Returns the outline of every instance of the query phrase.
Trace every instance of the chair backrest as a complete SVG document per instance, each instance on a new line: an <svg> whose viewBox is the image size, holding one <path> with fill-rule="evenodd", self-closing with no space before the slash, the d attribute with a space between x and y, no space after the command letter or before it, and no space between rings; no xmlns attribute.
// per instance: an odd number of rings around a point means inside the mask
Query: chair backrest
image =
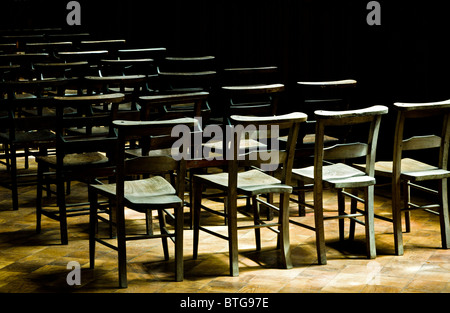
<svg viewBox="0 0 450 313"><path fill-rule="evenodd" d="M215 67L215 56L199 56L197 57L166 57L161 65L159 74L161 91L165 92L185 90L188 92L197 91L205 91L210 92L214 87L216 82L217 74Z"/></svg>
<svg viewBox="0 0 450 313"><path fill-rule="evenodd" d="M184 93L178 94L160 95L142 96L138 99L141 106L142 120L157 119L168 119L184 117L202 117L202 110L208 98L209 92L204 92ZM194 103L193 108L189 112L184 110L175 111L175 110L169 111L178 105L182 105L187 103Z"/></svg>
<svg viewBox="0 0 450 313"><path fill-rule="evenodd" d="M155 120L169 120L177 118L185 118L183 117L195 118L198 122L192 130L190 135L191 137L190 148L193 153L199 153L201 148L202 140L193 140L197 137L202 137L202 124L204 123L202 111L202 108L208 99L209 93L205 92L197 92L195 93L178 94L168 95L163 95L143 96L139 98L140 112L142 121ZM142 152L147 154L153 142L157 142L160 149L161 148L169 148L172 143L172 139L170 135L158 136L155 135L151 136L151 142L148 142L147 146L142 147ZM193 105L190 111L182 110L171 110L174 106L187 104L185 103L193 104Z"/></svg>
<svg viewBox="0 0 450 313"><path fill-rule="evenodd" d="M79 46L81 50L102 50L100 49L108 50L108 54L111 56L115 56L117 55L117 51L122 48L125 48L126 44L126 40L124 39L110 39L106 40L90 40L80 41Z"/></svg>
<svg viewBox="0 0 450 313"><path fill-rule="evenodd" d="M231 115L259 115L268 116L277 114L279 101L282 94L285 90L285 86L282 84L270 84L268 85L253 85L231 86L222 86L220 92L221 98L224 102L222 108L223 110L224 124ZM241 101L236 102L236 98ZM266 101L268 97L270 101ZM256 101L260 99L263 101Z"/></svg>
<svg viewBox="0 0 450 313"><path fill-rule="evenodd" d="M171 137L173 143L179 139L177 136L171 136L173 128L182 125L192 129L198 122L193 118L181 118L179 119L157 121L133 121L117 120L113 122L113 126L117 129L118 135L118 147L116 156L117 164L116 179L118 200L123 196L123 188L124 180L131 175L159 175L173 172L177 172L177 184L176 189L180 198L183 198L184 188L184 178L186 174L186 158L175 159L168 155L159 155L145 154L129 158L126 158L126 143L131 140L141 140L146 141L146 139L155 136Z"/></svg>
<svg viewBox="0 0 450 313"><path fill-rule="evenodd" d="M66 51L70 50L73 46L72 42L68 41L60 41L58 42L48 42L26 43L25 46L25 50L29 53L49 53L52 57L55 56L58 51Z"/></svg>
<svg viewBox="0 0 450 313"><path fill-rule="evenodd" d="M221 86L253 85L259 84L264 85L276 83L280 81L280 77L279 68L276 66L260 66L256 67L229 67L222 70L220 74L220 82Z"/></svg>
<svg viewBox="0 0 450 313"><path fill-rule="evenodd" d="M54 95L47 92L52 89L57 94L63 95L67 87L74 83L72 79L50 79L41 81L34 80L30 81L12 81L0 83L0 93L2 96L2 108L7 111L7 118L2 120L2 129L8 129L10 140L15 140L16 131L29 131L47 129L54 129L56 121L54 115L42 114L45 109L54 107Z"/></svg>
<svg viewBox="0 0 450 313"><path fill-rule="evenodd" d="M393 159L394 163L393 168L394 177L399 177L401 170L401 161L405 151L412 151L416 156L420 151L417 150L425 150L427 161L431 161L432 159L428 149L439 149L439 157L431 162L437 163L439 168L447 170L448 166L448 162L450 135L450 100L445 101L422 103L394 103L394 106L397 111L397 117L394 141L394 154Z"/></svg>
<svg viewBox="0 0 450 313"><path fill-rule="evenodd" d="M388 113L388 108L380 105L374 106L362 109L341 111L329 111L319 110L315 112L316 124L314 159L314 174L315 179L321 180L322 176L322 167L325 160L329 161L354 159L364 157L366 158L366 174L370 176L374 176L374 165L379 131L381 120L381 116ZM344 127L350 125L365 125L369 127L368 131L363 132L366 138L366 142L350 142L340 143L333 146L324 148L324 138L327 127Z"/></svg>
<svg viewBox="0 0 450 313"><path fill-rule="evenodd" d="M36 74L35 73L36 78L40 79L53 78L82 78L89 66L89 63L86 61L81 61L77 62L63 62L41 63L35 63L34 67Z"/></svg>
<svg viewBox="0 0 450 313"><path fill-rule="evenodd" d="M124 95L120 93L112 94L86 96L73 96L55 97L56 119L56 143L57 163L62 167L64 157L68 154L78 153L99 152L105 152L108 157L113 157L117 142L117 136L112 125L112 115L111 111L94 114L92 106L107 103L113 104L112 111L117 109L118 104L124 100ZM71 128L83 128L102 127L108 127L108 134L95 135L89 132L80 133L66 132Z"/></svg>
<svg viewBox="0 0 450 313"><path fill-rule="evenodd" d="M345 80L325 81L305 81L297 82L299 99L298 100L301 104L301 110L310 116L310 118L306 126L303 130L304 132L301 136L314 133L315 124L314 113L317 110L345 110L356 109L353 105L353 99L352 95L357 85L357 81L352 79L343 79ZM335 134L331 132L329 135L343 139L348 134L347 130L341 130ZM300 140L298 144L302 144Z"/></svg>
<svg viewBox="0 0 450 313"><path fill-rule="evenodd" d="M307 121L307 114L297 112L276 116L246 116L232 115L230 118L232 126L227 127L227 145L230 150L224 152L228 161L231 174L230 178L235 175L239 167L257 166L263 170L274 171L278 169L282 170L281 179L282 183L287 184L290 182L291 172L293 164L295 146L300 126L300 123ZM259 146L255 149L249 149L242 154L241 143L248 133L257 133L256 140L264 145L264 147ZM284 130L289 130L287 145L280 146L279 143L280 132Z"/></svg>
<svg viewBox="0 0 450 313"><path fill-rule="evenodd" d="M102 76L132 75L136 75L155 76L158 74L156 65L153 59L149 58L138 58L134 59L109 59L101 60L101 72Z"/></svg>

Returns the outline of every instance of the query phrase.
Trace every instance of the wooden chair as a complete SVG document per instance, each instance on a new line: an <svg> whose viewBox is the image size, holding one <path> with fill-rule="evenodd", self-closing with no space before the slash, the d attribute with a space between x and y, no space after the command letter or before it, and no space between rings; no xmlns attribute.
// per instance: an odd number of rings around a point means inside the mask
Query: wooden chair
<svg viewBox="0 0 450 313"><path fill-rule="evenodd" d="M192 173L199 169L207 167L209 163L204 161L202 153L203 146L202 129L202 122L197 118L202 117L202 109L209 96L208 92L199 92L195 93L190 93L163 95L142 96L139 98L140 112L140 120L164 120L187 117L195 118L199 121L190 134L191 145L189 153L190 158L187 158L187 173L186 182L188 186L189 197L189 201L185 203L190 209L190 226L192 227L193 223L192 200L192 186L191 181ZM169 136L152 136L149 141L142 145L127 150L127 154L136 156L152 154L165 155L176 157L175 152L171 150L172 140ZM192 104L192 110L188 111L176 110L171 110L174 106L187 104L186 103ZM200 139L196 142L199 137Z"/></svg>
<svg viewBox="0 0 450 313"><path fill-rule="evenodd" d="M5 160L1 162L6 166L6 177L2 177L2 185L12 190L12 202L13 210L18 210L19 206L18 197L18 186L24 183L31 184L35 184L36 180L36 173L19 171L17 164L17 159L21 157L25 157L25 169L28 169L28 159L29 155L46 155L48 150L55 147L55 136L51 127L54 123L55 117L41 114L28 114L28 110L33 111L41 112L53 106L52 95L45 94L47 89L56 90L58 94L63 94L67 85L71 81L63 79L53 79L55 80L35 81L12 81L0 83L0 94L5 97L0 101L2 109L6 111L6 115L1 118L2 126L2 132L0 132L0 141L5 149L1 159Z"/></svg>
<svg viewBox="0 0 450 313"><path fill-rule="evenodd" d="M314 158L314 166L303 168L296 168L292 170L292 179L298 182L299 187L303 189L313 189L313 206L304 199L298 199L303 205L314 209L315 225L312 227L291 219L291 223L316 231L316 242L319 264L327 264L324 223L324 219L339 219L339 234L340 240L344 240L344 218L349 218L365 225L367 256L375 259L376 253L374 226L374 187L375 183L374 172L374 165L381 115L388 113L388 108L383 106L375 106L364 109L341 111L327 111L319 110L315 112L316 128ZM349 142L329 147L324 147L325 132L328 127L344 127L348 125L364 125L370 129L366 131L359 130L362 142ZM324 216L323 191L326 187L337 191L338 199L338 215ZM357 170L342 161L365 157L367 168L363 171ZM351 214L345 212L345 195L351 198ZM358 189L364 189L364 199L358 197ZM357 209L357 201L364 203L364 210ZM364 216L364 221L356 220L360 216ZM340 163L325 163L338 161ZM363 139L362 134L368 135Z"/></svg>
<svg viewBox="0 0 450 313"><path fill-rule="evenodd" d="M229 128L230 132L227 140L229 149L225 153L225 159L228 165L227 171L215 174L194 175L193 180L194 216L194 259L198 257L199 234L200 230L229 241L230 271L231 276L237 276L239 272L238 259L238 242L237 233L239 229L255 228L256 244L258 251L261 247L260 240L260 228L267 227L279 233L279 243L281 247L283 268L291 268L289 240L289 195L292 190L290 182L294 148L300 124L306 120L307 116L302 113L293 113L288 115L258 117L233 115L229 118L236 128ZM261 141L265 135L276 141L265 141L270 147L263 150L253 150L245 154L241 154L240 140L244 132L253 129L259 131ZM225 192L227 207L226 213L206 208L202 203L203 188L208 186L219 189ZM224 236L207 227L201 226L200 221L200 212L202 208L216 214L222 216L226 215L228 222L228 235ZM238 207L237 199L238 195L244 195L252 198L254 221L254 225L246 226L239 226L237 221ZM278 222L272 223L265 223L259 217L259 205L260 201L278 211L279 217ZM278 137L278 130L289 129L289 138L286 150L277 149ZM260 199L258 195L267 193L280 193L280 205L277 207ZM274 171L276 166L280 173L279 179L265 173L266 170ZM249 167L256 166L250 170L238 171L242 167Z"/></svg>
<svg viewBox="0 0 450 313"><path fill-rule="evenodd" d="M90 185L89 192L89 197L91 205L90 224L90 267L94 269L95 255L95 243L99 242L118 251L119 277L119 286L127 288L127 271L126 240L161 238L163 244L165 260L169 259L167 240L168 237L174 240L175 246L175 281L183 281L183 212L184 180L186 168L186 160L182 158L178 162L168 155L143 155L132 157L126 157L126 142L132 139L141 138L158 135L170 135L172 128L181 125L192 127L196 122L192 117L172 120L156 121L114 121L114 126L118 129L119 143L117 151L117 167L115 184ZM126 235L125 208L131 209L140 212L147 213L152 210L158 211L160 228L160 234L154 234L147 229L143 235ZM115 205L111 208L114 212L117 235L117 247L98 236L98 195L106 197ZM160 175L176 172L176 183L174 187ZM166 224L164 214L174 219L174 231L170 232ZM149 174L152 177L132 180L128 178ZM168 211L174 209L173 214ZM172 140L178 140L174 136Z"/></svg>
<svg viewBox="0 0 450 313"><path fill-rule="evenodd" d="M296 167L305 167L313 164L313 160L315 145L315 127L314 112L317 110L344 110L357 109L354 104L354 95L357 85L357 81L352 79L344 79L346 80L323 81L307 81L297 82L300 107L310 118L302 129L297 142L294 165ZM326 147L345 142L351 127L328 128L324 138L324 146ZM298 204L299 216L305 216L306 212L306 208L300 203ZM304 198L305 196L304 192L294 189L294 193L298 194L299 197Z"/></svg>
<svg viewBox="0 0 450 313"><path fill-rule="evenodd" d="M402 212L405 212L405 220L406 232L410 231L409 211L417 209L422 209L439 214L440 221L442 248L450 249L450 236L448 198L447 180L450 176L448 168L448 162L450 131L450 100L440 102L418 103L395 103L394 107L397 112L397 117L394 138L393 161L379 161L375 163L375 175L381 178L386 177L392 181L392 219L377 215L374 217L393 222L395 251L395 255L403 255ZM437 197L437 203L425 205L420 204L411 197L411 190L421 191ZM433 199L425 197L431 203ZM360 163L357 167L364 168Z"/></svg>
<svg viewBox="0 0 450 313"><path fill-rule="evenodd" d="M113 157L117 142L117 137L111 126L115 110L101 114L94 114L91 107L96 104L111 103L116 107L124 100L124 94L113 94L86 96L71 96L55 97L56 117L56 155L37 156L38 169L37 208L37 232L41 232L41 214L60 222L61 244L68 244L68 235L67 220L68 216L83 214L85 203L70 204L66 203L66 193L65 182L76 181L90 183L99 178L113 176L114 164ZM48 206L44 207L42 201L42 193L49 183L54 182L56 186L56 207ZM98 126L108 127L110 131L105 135L90 134L88 131L80 134L67 133L65 129L76 128L89 128ZM65 114L69 108L71 113Z"/></svg>

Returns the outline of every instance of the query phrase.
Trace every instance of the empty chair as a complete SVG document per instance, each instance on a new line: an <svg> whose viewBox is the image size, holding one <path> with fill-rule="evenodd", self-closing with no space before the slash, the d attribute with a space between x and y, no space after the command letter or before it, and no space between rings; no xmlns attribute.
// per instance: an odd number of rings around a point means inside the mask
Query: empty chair
<svg viewBox="0 0 450 313"><path fill-rule="evenodd" d="M324 219L339 219L339 234L340 240L344 240L344 218L351 218L351 237L353 236L355 220L365 225L365 230L367 253L368 258L376 258L376 252L374 226L374 165L379 129L382 115L388 113L388 108L383 106L375 106L363 109L342 111L329 111L319 110L315 112L316 127L314 157L314 165L304 168L293 168L292 179L297 182L301 189L313 190L313 204L305 201L304 197L300 197L299 201L303 205L314 209L315 226L305 225L291 218L291 222L299 226L303 226L316 232L316 244L319 264L327 264L326 256ZM358 132L360 141L339 144L329 147L324 147L324 137L328 127L344 127L349 125L363 127ZM338 200L338 215L324 214L323 193L325 189L337 190ZM366 170L361 171L343 162L354 159L365 158ZM345 195L351 198L351 213L345 213ZM363 210L357 208L357 201L365 204ZM358 189L363 189L363 199L358 196ZM363 217L364 221L356 220L359 216Z"/></svg>
<svg viewBox="0 0 450 313"><path fill-rule="evenodd" d="M177 161L169 155L156 155L152 154L130 157L126 156L126 143L131 139L138 140L157 135L170 135L172 128L181 125L189 127L193 127L196 121L192 118L182 118L182 119L159 121L114 121L114 127L118 128L119 144L116 155L117 167L114 184L90 185L89 194L91 211L90 218L90 266L94 269L95 255L95 243L99 242L118 251L119 283L120 287L127 287L127 265L126 240L161 238L164 250L164 259L169 260L169 254L167 238L174 240L175 248L175 281L183 281L183 206L184 180L186 168L186 160L182 158ZM156 234L145 227L141 234L132 235L126 231L125 208L148 214L153 210L158 212L160 232ZM117 236L117 245L115 246L107 241L105 237L101 237L98 230L98 195L107 197L112 205L111 209L114 213ZM174 187L163 176L176 173L176 182ZM165 215L175 220L172 232L166 224ZM147 178L130 179L141 175L152 175ZM172 137L174 142L178 137ZM173 209L173 213L169 211Z"/></svg>
<svg viewBox="0 0 450 313"><path fill-rule="evenodd" d="M305 167L313 164L313 160L315 139L315 127L314 112L317 110L342 110L357 109L354 106L354 96L357 85L357 81L352 79L343 79L345 80L322 81L307 81L297 82L298 90L298 102L302 110L310 117L301 131L297 144L294 165L296 167ZM351 127L336 127L338 128L329 127L324 138L324 147L329 146L339 143L345 142L347 136ZM306 208L300 203L298 204L299 216L305 216L306 212ZM304 197L304 192L295 190L294 193L298 193L300 197Z"/></svg>
<svg viewBox="0 0 450 313"><path fill-rule="evenodd" d="M450 100L440 102L418 103L395 103L394 107L397 112L397 117L394 138L393 161L376 161L375 166L375 176L389 178L392 183L392 220L382 216L374 216L393 222L395 250L395 254L403 256L402 212L405 212L405 221L406 231L410 232L409 214L411 210L422 209L439 214L442 247L448 249L450 245L450 236L447 180L450 176L448 168L448 162L450 131ZM427 204L419 203L411 194L416 195L418 190L430 194L426 199ZM357 166L363 168L364 164Z"/></svg>
<svg viewBox="0 0 450 313"><path fill-rule="evenodd" d="M2 129L0 133L0 142L2 143L4 150L2 157L6 166L6 177L2 178L1 184L6 187L12 190L12 203L13 210L18 210L19 206L19 197L18 186L24 182L32 185L36 183L36 173L24 172L18 169L17 163L19 157L25 157L25 168L28 169L28 155L45 155L50 148L54 148L56 139L52 127L55 123L55 116L45 116L39 113L53 107L52 94L47 94L46 90L55 90L56 93L63 94L69 81L64 79L52 79L54 80L36 81L13 81L0 83L0 94L7 97L1 98L2 110L6 110L6 114L2 119Z"/></svg>
<svg viewBox="0 0 450 313"><path fill-rule="evenodd" d="M56 119L55 131L56 139L56 153L52 155L35 157L38 164L38 181L36 206L37 222L37 232L41 232L41 216L43 215L60 222L61 244L68 244L68 237L67 216L83 214L86 203L67 203L65 183L75 181L90 183L100 178L113 176L114 167L113 156L116 149L117 137L111 126L113 114L117 107L124 99L123 93L112 94L85 96L71 96L55 97ZM43 203L42 193L49 183L56 184L56 205ZM66 130L72 128L91 128L100 126L109 128L109 133L100 135L87 131L75 134ZM96 104L113 104L113 110L101 114L94 114L92 106Z"/></svg>
<svg viewBox="0 0 450 313"><path fill-rule="evenodd" d="M281 251L282 267L291 268L289 237L289 195L292 190L290 182L294 148L300 124L306 120L307 116L302 113L292 113L287 115L258 117L234 115L230 117L231 123L236 127L228 127L227 149L224 153L226 164L226 171L214 174L199 174L193 176L194 235L194 259L198 257L199 235L200 230L229 241L230 275L237 276L239 272L238 255L238 238L237 233L239 229L255 228L256 244L257 250L261 250L260 235L260 228L268 227L278 233L279 245ZM203 192L206 187L217 189L224 192L226 207L225 213L209 209L202 204ZM201 208L227 218L228 223L226 236L201 223ZM238 225L238 195L244 195L252 198L253 220L253 225ZM257 132L260 140L266 140L267 147L263 149L243 149L241 139L246 132ZM278 222L264 222L259 216L259 203L263 203L278 211ZM280 193L279 207L261 200L258 196L267 193ZM289 129L288 145L281 150L277 144L279 132L284 129ZM278 171L278 178L266 173L266 171ZM249 170L241 171L241 167Z"/></svg>

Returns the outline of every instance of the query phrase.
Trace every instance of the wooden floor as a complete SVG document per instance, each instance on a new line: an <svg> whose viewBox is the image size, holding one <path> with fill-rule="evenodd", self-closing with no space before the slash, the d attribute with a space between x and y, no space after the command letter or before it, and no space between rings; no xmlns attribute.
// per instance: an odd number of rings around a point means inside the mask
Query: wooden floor
<svg viewBox="0 0 450 313"><path fill-rule="evenodd" d="M438 217L425 212L412 212L412 232L404 234L405 256L393 256L392 224L379 220L375 224L378 257L372 261L365 258L364 227L358 226L355 241L338 243L337 221L326 221L326 232L328 265L317 265L314 232L292 225L290 227L293 268L289 270L279 269L279 255L275 247L275 234L268 230L262 231L263 249L259 252L254 251L254 236L252 230L239 232L240 256L240 277L228 277L228 251L227 242L201 232L199 258L192 260L192 230L186 229L184 242L185 278L183 282L173 282L173 259L167 262L163 260L160 240L128 242L128 268L129 288L118 289L116 253L109 248L98 246L96 269L89 270L87 230L88 226L88 216L73 217L69 221L69 245L61 245L59 241L59 224L44 217L41 235L35 233L35 188L23 186L20 190L20 211L11 211L10 190L0 189L0 293L71 292L88 293L307 293L450 293L450 250L441 250ZM65 280L71 269L66 269L69 261L77 261L81 266L81 286L69 286ZM376 213L389 215L391 202L389 198L377 195L375 199ZM86 197L86 188L81 185L74 185L71 199ZM129 226L143 225L142 216L128 211ZM313 225L312 215L300 218L295 216L296 203L291 202L291 216L308 224ZM330 211L336 210L336 199L327 193L325 202ZM214 223L225 230L221 222L205 215L206 220ZM173 244L170 251L173 258Z"/></svg>

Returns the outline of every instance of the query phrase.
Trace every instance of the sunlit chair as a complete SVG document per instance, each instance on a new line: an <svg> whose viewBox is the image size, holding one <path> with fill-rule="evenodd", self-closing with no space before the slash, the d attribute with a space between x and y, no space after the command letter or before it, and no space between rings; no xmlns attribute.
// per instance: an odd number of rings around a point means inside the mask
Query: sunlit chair
<svg viewBox="0 0 450 313"><path fill-rule="evenodd" d="M314 165L303 168L293 168L292 179L298 182L298 187L302 190L313 190L313 204L306 202L304 197L299 199L301 204L314 210L314 226L306 225L297 219L291 218L291 223L316 231L316 244L319 264L327 264L324 222L327 219L339 219L339 234L340 240L344 240L344 218L350 218L352 222L362 223L365 227L367 254L368 258L376 258L376 252L374 226L374 165L379 129L382 115L388 113L388 108L384 106L375 106L364 109L341 111L327 111L319 110L315 112L316 127L314 157ZM349 125L366 127L360 128L358 132L361 141L343 143L328 147L324 147L324 138L328 127L345 127ZM338 200L338 214L331 215L324 213L323 194L325 189L337 190ZM346 160L357 160L365 157L366 170L361 171L347 164ZM345 196L351 197L351 213L345 213ZM357 208L357 201L365 204L363 210ZM358 195L358 190L362 190L363 194L362 199ZM363 216L363 221L355 219Z"/></svg>

